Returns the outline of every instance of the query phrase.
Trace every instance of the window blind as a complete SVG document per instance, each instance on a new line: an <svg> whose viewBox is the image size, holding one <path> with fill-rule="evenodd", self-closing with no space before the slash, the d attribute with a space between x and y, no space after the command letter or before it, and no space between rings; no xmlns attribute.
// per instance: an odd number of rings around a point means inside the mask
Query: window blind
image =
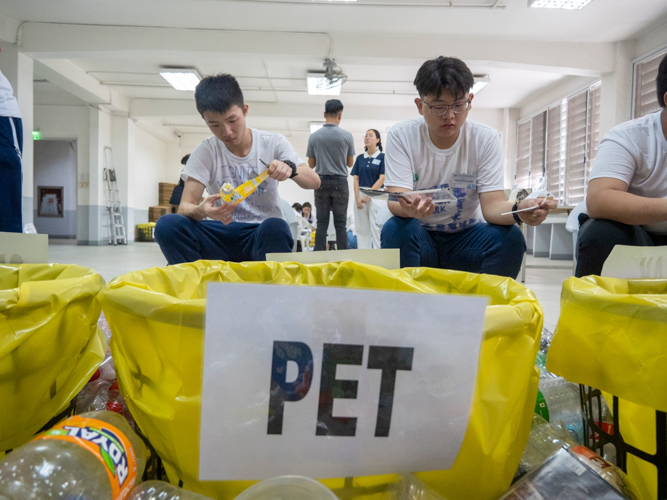
<svg viewBox="0 0 667 500"><path fill-rule="evenodd" d="M530 149L531 127L531 121L530 119L517 124L517 149L516 172L516 177L515 181L520 189L526 188L530 188Z"/></svg>
<svg viewBox="0 0 667 500"><path fill-rule="evenodd" d="M586 166L588 145L587 129L588 107L588 89L567 99L567 146L565 170L565 203L572 206L576 205L585 199Z"/></svg>
<svg viewBox="0 0 667 500"><path fill-rule="evenodd" d="M564 202L564 193L562 188L563 180L564 159L563 157L564 149L561 144L564 140L565 123L566 117L565 106L559 104L549 108L547 114L547 162L546 166L547 178L547 188L553 195L556 200L560 203Z"/></svg>
<svg viewBox="0 0 667 500"><path fill-rule="evenodd" d="M534 189L536 188L540 179L545 173L545 123L547 112L545 111L535 116L531 119L531 142L530 146L531 150L530 157L530 187Z"/></svg>
<svg viewBox="0 0 667 500"><path fill-rule="evenodd" d="M658 73L659 65L663 57L667 54L666 50L641 63L636 63L635 68L634 103L634 113L633 118L638 118L657 111L661 109L656 96L657 87L656 82Z"/></svg>
<svg viewBox="0 0 667 500"><path fill-rule="evenodd" d="M600 119L601 97L601 86L598 85L590 89L589 99L588 120L588 153L586 179L586 189L597 154L600 138Z"/></svg>

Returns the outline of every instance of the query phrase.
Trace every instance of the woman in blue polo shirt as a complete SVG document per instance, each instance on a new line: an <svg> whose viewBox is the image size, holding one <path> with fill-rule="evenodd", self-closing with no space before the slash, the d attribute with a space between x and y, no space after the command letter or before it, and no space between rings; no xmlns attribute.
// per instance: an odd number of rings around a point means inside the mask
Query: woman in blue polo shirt
<svg viewBox="0 0 667 500"><path fill-rule="evenodd" d="M365 153L357 157L351 173L354 179L354 191L356 203L355 208L355 227L359 249L380 248L380 231L375 221L381 207L378 202L360 193L359 188L366 187L376 190L383 186L385 175L384 155L382 148L380 133L376 129L371 129L366 132L364 139Z"/></svg>

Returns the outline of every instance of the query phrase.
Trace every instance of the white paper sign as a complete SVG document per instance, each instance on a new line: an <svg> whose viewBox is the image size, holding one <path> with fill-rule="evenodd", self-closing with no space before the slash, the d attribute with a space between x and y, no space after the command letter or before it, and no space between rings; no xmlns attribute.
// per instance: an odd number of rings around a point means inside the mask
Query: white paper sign
<svg viewBox="0 0 667 500"><path fill-rule="evenodd" d="M44 234L31 234L0 232L0 264L10 263L14 264L31 263L48 263L48 235Z"/></svg>
<svg viewBox="0 0 667 500"><path fill-rule="evenodd" d="M627 246L623 245L616 245L604 263L601 276L623 279L652 278L658 278L663 279L667 278L667 247L662 246L648 247Z"/></svg>
<svg viewBox="0 0 667 500"><path fill-rule="evenodd" d="M487 297L421 294L320 287L213 283L208 286L200 444L200 480L246 480L293 474L317 478L359 476L414 471L442 470L451 468L461 446L469 419Z"/></svg>

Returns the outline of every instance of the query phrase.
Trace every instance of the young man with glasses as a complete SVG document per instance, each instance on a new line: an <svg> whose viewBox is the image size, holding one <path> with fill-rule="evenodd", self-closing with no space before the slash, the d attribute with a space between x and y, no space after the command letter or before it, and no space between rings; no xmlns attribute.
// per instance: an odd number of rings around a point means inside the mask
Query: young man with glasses
<svg viewBox="0 0 667 500"><path fill-rule="evenodd" d="M394 216L385 223L381 237L381 248L400 248L401 267L432 267L499 275L514 278L518 275L526 247L524 238L516 224L520 222L535 226L540 224L557 205L555 201L539 199L524 200L517 204L507 201L504 193L503 158L498 132L488 126L467 119L474 96L470 91L475 81L470 70L460 59L442 56L425 62L419 70L414 82L419 95L415 102L421 117L396 124L388 133L385 157L385 188L392 192L433 189L449 189L456 199L456 203L436 204L428 197L400 198L399 202L389 202L389 209ZM506 213L542 204L539 208L512 214Z"/></svg>

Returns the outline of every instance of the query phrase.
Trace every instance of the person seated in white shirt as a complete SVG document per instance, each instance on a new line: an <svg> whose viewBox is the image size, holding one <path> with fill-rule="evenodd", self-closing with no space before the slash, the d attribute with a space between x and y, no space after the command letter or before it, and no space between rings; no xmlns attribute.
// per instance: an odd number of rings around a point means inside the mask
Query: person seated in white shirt
<svg viewBox="0 0 667 500"><path fill-rule="evenodd" d="M168 214L159 218L155 228L155 238L170 265L202 259L223 260L236 262L264 260L267 253L292 251L293 239L288 225L283 219L277 183L291 180L303 189L317 189L320 184L319 176L300 159L291 145L283 135L246 128L246 118L249 106L245 104L240 86L232 75L205 76L196 87L195 98L197 109L213 134L193 151L181 175L185 182L184 190L177 214ZM225 182L236 187L268 170L268 176L249 197L235 205L221 202L220 189ZM213 194L200 201L205 189Z"/></svg>
<svg viewBox="0 0 667 500"><path fill-rule="evenodd" d="M499 275L514 278L518 275L526 247L523 235L516 224L522 222L536 227L557 205L554 200L526 199L517 204L507 201L504 193L503 160L498 132L490 127L467 119L474 97L470 91L474 82L473 74L462 60L441 56L423 63L417 74L414 83L419 94L415 101L420 117L397 124L389 131L385 151L385 188L391 192L433 189L449 189L456 199L455 203L435 204L431 198L418 196L387 203L393 216L384 224L381 235L381 248L399 248L401 267L432 267ZM541 205L533 210L510 214L505 213Z"/></svg>
<svg viewBox="0 0 667 500"><path fill-rule="evenodd" d="M586 202L588 213L578 216L581 224L578 236L576 276L600 275L604 262L616 245L644 246L667 245L667 54L659 66L657 81L657 98L662 110L619 125L609 131L600 143L588 186Z"/></svg>

